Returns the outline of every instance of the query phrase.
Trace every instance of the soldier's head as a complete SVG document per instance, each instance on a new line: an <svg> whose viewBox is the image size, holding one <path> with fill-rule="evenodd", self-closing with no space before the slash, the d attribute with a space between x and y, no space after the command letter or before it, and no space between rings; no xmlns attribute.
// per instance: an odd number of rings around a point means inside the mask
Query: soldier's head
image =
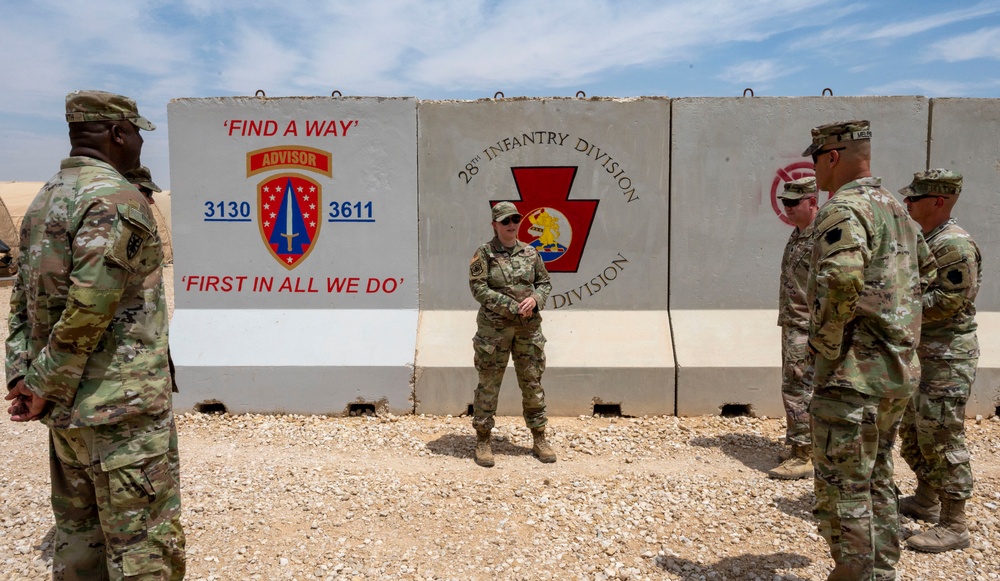
<svg viewBox="0 0 1000 581"><path fill-rule="evenodd" d="M785 183L782 192L777 195L784 208L785 215L791 222L801 230L806 228L814 219L818 209L817 187L815 177L808 176Z"/></svg>
<svg viewBox="0 0 1000 581"><path fill-rule="evenodd" d="M152 131L156 128L149 120L139 115L135 101L127 97L102 91L76 91L66 96L66 119L69 124L69 132L72 150L71 155L81 155L105 161L121 173L138 167L143 141L140 130Z"/></svg>
<svg viewBox="0 0 1000 581"><path fill-rule="evenodd" d="M151 180L151 172L145 165L140 166L128 171L123 174L125 178L142 192L150 204L154 204L153 193L163 191Z"/></svg>
<svg viewBox="0 0 1000 581"><path fill-rule="evenodd" d="M515 244L517 239L517 235L522 217L513 203L505 201L494 204L492 211L492 227L496 235L504 246L509 247Z"/></svg>
<svg viewBox="0 0 1000 581"><path fill-rule="evenodd" d="M924 233L928 233L942 223L950 218L952 210L957 201L962 189L963 181L962 175L958 172L946 169L940 168L916 172L911 183L899 191L910 215L921 227Z"/></svg>
<svg viewBox="0 0 1000 581"><path fill-rule="evenodd" d="M853 120L826 124L811 129L812 143L801 155L811 157L814 165L818 189L834 192L843 185L860 177L870 176L870 161L871 153L870 142L872 135L869 120Z"/></svg>

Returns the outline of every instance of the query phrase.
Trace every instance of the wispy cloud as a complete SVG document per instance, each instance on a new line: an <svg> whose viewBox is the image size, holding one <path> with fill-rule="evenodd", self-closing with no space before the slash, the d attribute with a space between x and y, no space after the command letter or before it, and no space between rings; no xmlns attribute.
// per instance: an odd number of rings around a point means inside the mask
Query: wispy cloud
<svg viewBox="0 0 1000 581"><path fill-rule="evenodd" d="M779 61L771 59L750 61L728 67L718 76L721 80L738 84L765 84L782 77L799 72L804 67L787 67Z"/></svg>
<svg viewBox="0 0 1000 581"><path fill-rule="evenodd" d="M955 62L981 58L1000 60L1000 27L995 28L984 28L977 31L937 42L926 51L925 56L926 60L942 60L946 62Z"/></svg>
<svg viewBox="0 0 1000 581"><path fill-rule="evenodd" d="M908 94L932 97L957 97L972 96L984 91L996 90L1000 85L1000 78L988 79L972 82L950 81L930 78L910 79L900 80L866 89L864 93L868 95L904 95Z"/></svg>

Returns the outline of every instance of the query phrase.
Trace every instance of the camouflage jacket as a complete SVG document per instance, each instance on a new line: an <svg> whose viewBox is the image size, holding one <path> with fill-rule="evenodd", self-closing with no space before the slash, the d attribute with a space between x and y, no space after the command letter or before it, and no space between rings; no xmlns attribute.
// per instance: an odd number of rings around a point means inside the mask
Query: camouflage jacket
<svg viewBox="0 0 1000 581"><path fill-rule="evenodd" d="M19 271L12 294L7 343L6 371L9 389L22 377L28 389L52 403L43 423L60 428L112 424L134 415L162 413L170 408L171 379L168 364L168 324L162 280L163 251L152 211L144 196L106 163L87 157L71 157L62 161L60 171L41 190L28 209L21 225Z"/></svg>
<svg viewBox="0 0 1000 581"><path fill-rule="evenodd" d="M951 218L931 231L925 239L938 264L938 274L923 296L923 321L920 345L917 352L922 359L970 359L979 357L979 346L977 336L976 310L974 302L982 281L981 260L980 250L968 233Z"/></svg>
<svg viewBox="0 0 1000 581"><path fill-rule="evenodd" d="M880 179L868 177L846 184L820 209L815 220L815 237L807 294L810 311L809 343L817 353L814 380L815 386L838 385L877 397L904 398L912 394L919 380L919 365L916 352L921 324L921 294L936 274L936 264L919 230L901 203L882 187Z"/></svg>
<svg viewBox="0 0 1000 581"><path fill-rule="evenodd" d="M549 275L542 259L533 247L518 240L512 252L508 252L495 236L491 241L479 247L470 262L469 281L474 298L481 304L480 315L496 325L506 325L519 320L518 305L525 298L534 297L536 304L535 313L530 319L541 316L537 312L543 309L552 288Z"/></svg>
<svg viewBox="0 0 1000 581"><path fill-rule="evenodd" d="M796 227L791 234L784 249L781 265L779 292L779 303L778 326L798 328L804 331L808 330L809 310L806 300L806 293L813 243L813 226L811 223L804 231Z"/></svg>

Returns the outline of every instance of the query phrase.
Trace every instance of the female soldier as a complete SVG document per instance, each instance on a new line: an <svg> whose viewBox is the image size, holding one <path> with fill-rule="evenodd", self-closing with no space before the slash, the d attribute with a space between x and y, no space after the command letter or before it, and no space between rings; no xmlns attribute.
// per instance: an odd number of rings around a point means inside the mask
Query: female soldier
<svg viewBox="0 0 1000 581"><path fill-rule="evenodd" d="M490 467L494 465L491 443L491 436L502 377L511 353L522 396L523 417L533 436L532 453L544 463L556 462L556 456L545 439L546 418L543 389L540 380L545 367L544 338L541 332L541 310L551 291L550 278L543 261L534 248L516 239L521 216L512 202L499 202L492 209L492 225L495 235L491 241L478 248L470 264L470 287L475 298L481 305L477 316L478 331L473 340L475 354L474 363L479 375L479 382L475 392L473 425L477 433L475 460L479 466Z"/></svg>

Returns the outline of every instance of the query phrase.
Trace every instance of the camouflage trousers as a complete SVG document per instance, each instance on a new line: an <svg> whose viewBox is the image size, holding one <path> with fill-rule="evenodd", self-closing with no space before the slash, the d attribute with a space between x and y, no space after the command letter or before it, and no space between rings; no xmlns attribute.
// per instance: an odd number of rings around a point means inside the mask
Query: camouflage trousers
<svg viewBox="0 0 1000 581"><path fill-rule="evenodd" d="M900 531L897 498L893 481L893 450L894 442L908 398L900 399L882 398L861 393L844 386L816 387L810 406L816 502L814 513L819 522L819 531L829 544L834 561L839 564L850 564L865 572L859 579L895 579L895 565L900 557Z"/></svg>
<svg viewBox="0 0 1000 581"><path fill-rule="evenodd" d="M921 379L919 391L911 399L907 407L900 430L901 455L919 479L931 485L942 497L955 500L965 500L971 497L974 483L969 452L966 446L964 426L966 405L976 373L978 359L959 360L929 359L921 361Z"/></svg>
<svg viewBox="0 0 1000 581"><path fill-rule="evenodd" d="M808 332L788 325L782 327L782 399L786 415L786 443L790 445L811 445L810 429L809 406L813 391L811 378L812 372L811 358L807 353Z"/></svg>
<svg viewBox="0 0 1000 581"><path fill-rule="evenodd" d="M157 417L141 416L116 424L88 427L50 430L50 465L55 532L53 566L53 580L182 580L185 572L184 537L180 521L179 458L177 452L177 431L170 412Z"/></svg>
<svg viewBox="0 0 1000 581"><path fill-rule="evenodd" d="M494 417L497 409L500 387L507 363L512 355L518 383L521 391L523 416L527 427L531 429L543 427L548 423L545 413L544 392L540 381L546 365L544 350L545 339L541 331L541 316L535 315L523 323L518 321L499 328L481 316L477 319L478 331L473 340L475 368L478 372L479 382L475 391L473 425L477 431L491 430L494 426Z"/></svg>

